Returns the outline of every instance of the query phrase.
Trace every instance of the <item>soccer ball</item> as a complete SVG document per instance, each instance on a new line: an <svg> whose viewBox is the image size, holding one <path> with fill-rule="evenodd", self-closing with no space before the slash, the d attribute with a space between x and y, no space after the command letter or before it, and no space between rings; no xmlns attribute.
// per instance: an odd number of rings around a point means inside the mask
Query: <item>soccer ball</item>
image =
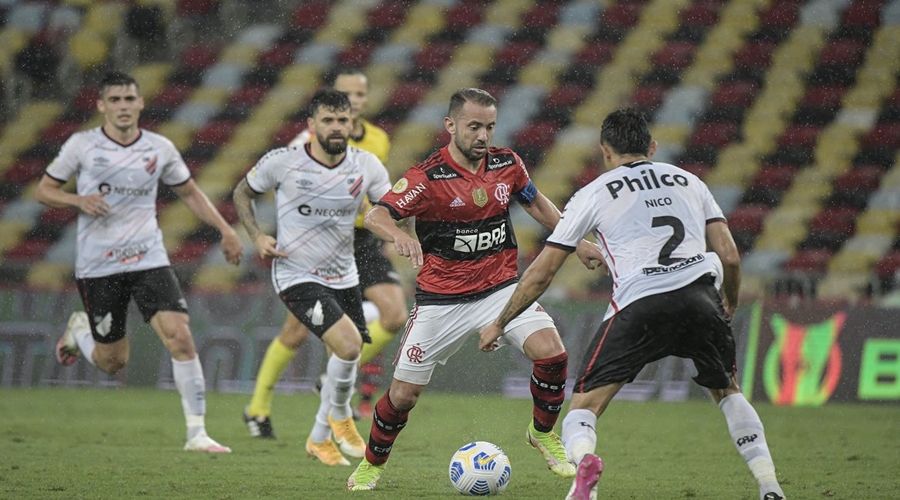
<svg viewBox="0 0 900 500"><path fill-rule="evenodd" d="M507 487L511 476L511 466L508 458L501 448L494 444L483 441L476 441L465 445L455 452L451 459L449 467L449 476L452 484L462 495L473 496L485 496L500 493Z"/></svg>

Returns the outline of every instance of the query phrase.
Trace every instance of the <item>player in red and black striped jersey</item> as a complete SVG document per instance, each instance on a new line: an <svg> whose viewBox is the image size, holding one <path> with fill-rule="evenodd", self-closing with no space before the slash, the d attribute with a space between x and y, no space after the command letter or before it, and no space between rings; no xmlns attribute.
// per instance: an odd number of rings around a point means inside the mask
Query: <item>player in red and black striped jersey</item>
<svg viewBox="0 0 900 500"><path fill-rule="evenodd" d="M377 403L365 458L347 482L350 490L372 490L380 477L398 435L437 365L446 363L470 336L496 316L517 282L517 246L509 212L510 202L517 198L529 215L548 229L555 228L561 213L532 183L521 159L510 149L490 147L497 116L497 100L481 89L462 89L453 94L444 124L452 139L448 145L406 173L366 216L366 228L393 245L399 254L410 258L415 268L421 266L417 279L416 304L410 315L397 358L391 387ZM526 435L529 443L540 451L552 471L561 477L572 477L575 471L553 429L563 405L568 356L551 317L536 303L509 325L497 345L513 345L534 361L530 387L534 402L533 413ZM418 242L396 226L393 221L414 216ZM586 242L579 246L579 257L600 259L599 248Z"/></svg>

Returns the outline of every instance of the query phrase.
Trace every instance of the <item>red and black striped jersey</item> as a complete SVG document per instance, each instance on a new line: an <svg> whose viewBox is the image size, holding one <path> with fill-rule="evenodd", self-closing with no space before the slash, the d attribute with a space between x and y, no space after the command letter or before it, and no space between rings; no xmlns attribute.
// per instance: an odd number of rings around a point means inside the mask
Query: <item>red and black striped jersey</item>
<svg viewBox="0 0 900 500"><path fill-rule="evenodd" d="M416 299L418 304L463 302L479 298L499 287L515 282L518 276L516 240L509 214L509 204L513 195L523 204L530 204L537 194L522 161L512 150L505 148L490 148L478 171L473 173L457 164L445 147L408 171L378 203L386 207L397 220L414 216L416 232L424 253L424 263L418 274Z"/></svg>

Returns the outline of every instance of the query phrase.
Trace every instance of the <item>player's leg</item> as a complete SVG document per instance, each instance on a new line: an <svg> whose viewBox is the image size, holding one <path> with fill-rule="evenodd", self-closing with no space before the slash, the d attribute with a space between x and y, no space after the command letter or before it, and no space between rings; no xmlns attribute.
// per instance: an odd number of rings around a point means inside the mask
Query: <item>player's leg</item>
<svg viewBox="0 0 900 500"><path fill-rule="evenodd" d="M79 354L83 354L86 360L108 374L114 374L127 365L129 354L129 347L126 335L127 308L131 295L128 283L129 277L125 273L108 277L79 279L77 284L86 312L77 311L71 315L65 331L57 344L57 360L68 366L75 362Z"/></svg>
<svg viewBox="0 0 900 500"><path fill-rule="evenodd" d="M410 313L403 339L395 362L395 370L390 388L376 402L365 457L348 480L348 489L355 491L374 489L388 461L398 435L407 424L410 412L417 403L419 397L429 383L436 366L445 362L460 349L469 335L477 331L477 318L469 312L471 304L449 305L417 305Z"/></svg>
<svg viewBox="0 0 900 500"><path fill-rule="evenodd" d="M741 456L745 461L759 486L760 500L784 500L784 493L777 480L775 468L767 443L763 425L757 413L741 392L734 377L732 377L730 386L725 389L710 389L710 393L724 415L732 442Z"/></svg>
<svg viewBox="0 0 900 500"><path fill-rule="evenodd" d="M254 392L249 405L244 412L244 421L253 437L276 439L270 418L274 389L283 372L295 356L300 346L308 338L309 330L289 311L278 336L272 341L265 354L257 374Z"/></svg>
<svg viewBox="0 0 900 500"><path fill-rule="evenodd" d="M563 421L562 438L569 460L577 466L576 476L565 500L590 500L596 498L596 488L603 469L603 462L596 454L597 435L596 431L597 419L603 412L617 392L624 386L625 381L602 386L585 393L573 393L569 409Z"/></svg>
<svg viewBox="0 0 900 500"><path fill-rule="evenodd" d="M511 343L527 355L533 362L530 380L530 389L533 401L532 418L526 432L527 442L540 451L550 470L561 477L569 478L575 475L575 465L569 462L559 436L553 429L558 420L565 398L565 386L568 370L568 355L551 318L547 314L540 305L534 304L507 325L501 344ZM515 287L508 287L490 296L486 306L494 317L499 313L499 309L508 299Z"/></svg>
<svg viewBox="0 0 900 500"><path fill-rule="evenodd" d="M364 288L364 298L375 305L379 311L378 320L366 322L372 342L363 344L360 360L360 382L359 387L360 399L358 409L359 417L366 419L372 416L374 409L373 400L378 387L377 382L382 370L381 364L376 357L394 337L397 331L405 324L408 317L408 311L402 286L395 282L381 282L368 287Z"/></svg>
<svg viewBox="0 0 900 500"><path fill-rule="evenodd" d="M196 351L190 328L186 302L173 269L169 266L133 273L132 295L145 321L149 323L172 357L173 378L180 397L187 427L185 450L215 453L231 453L230 448L223 446L209 437L205 428L206 401L205 392L205 380L199 357Z"/></svg>

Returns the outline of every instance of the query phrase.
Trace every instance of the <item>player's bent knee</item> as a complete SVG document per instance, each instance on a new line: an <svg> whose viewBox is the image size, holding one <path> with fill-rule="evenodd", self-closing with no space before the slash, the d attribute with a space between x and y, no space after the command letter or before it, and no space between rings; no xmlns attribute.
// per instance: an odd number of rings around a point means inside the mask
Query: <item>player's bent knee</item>
<svg viewBox="0 0 900 500"><path fill-rule="evenodd" d="M309 332L305 326L298 322L286 322L279 334L279 339L282 344L292 349L296 349L300 347L305 340L307 339Z"/></svg>
<svg viewBox="0 0 900 500"><path fill-rule="evenodd" d="M557 331L552 328L544 328L529 336L524 345L526 354L533 360L538 359L543 359L560 355L565 352L565 347Z"/></svg>

